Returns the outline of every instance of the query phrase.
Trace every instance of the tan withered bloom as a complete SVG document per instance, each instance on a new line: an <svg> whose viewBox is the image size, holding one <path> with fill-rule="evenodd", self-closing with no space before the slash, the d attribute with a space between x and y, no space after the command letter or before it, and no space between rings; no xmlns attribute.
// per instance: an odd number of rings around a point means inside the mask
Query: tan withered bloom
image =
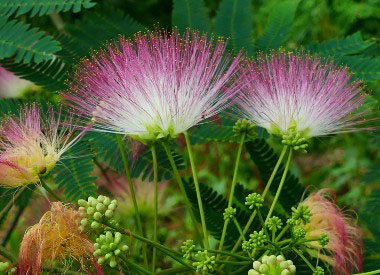
<svg viewBox="0 0 380 275"><path fill-rule="evenodd" d="M91 259L93 251L93 245L90 239L84 234L79 231L78 224L80 220L80 216L79 212L59 202L54 202L51 206L51 210L45 213L38 224L31 227L27 232L22 240L19 258L19 266L18 268L19 274L41 274L41 268L44 266L52 266L54 261L63 262L69 262L73 260L79 262L84 269L84 259Z"/></svg>

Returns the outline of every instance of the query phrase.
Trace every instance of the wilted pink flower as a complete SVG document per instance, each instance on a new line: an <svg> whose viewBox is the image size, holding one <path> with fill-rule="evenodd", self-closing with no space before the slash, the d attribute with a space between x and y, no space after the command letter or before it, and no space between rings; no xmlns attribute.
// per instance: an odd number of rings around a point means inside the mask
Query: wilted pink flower
<svg viewBox="0 0 380 275"><path fill-rule="evenodd" d="M350 82L350 76L347 72L347 68L335 67L333 63L323 62L319 59L302 53L296 54L291 53L287 54L281 52L277 55L272 52L271 56L259 55L257 62L251 61L245 61L241 69L243 82L242 87L242 95L238 101L240 108L238 112L243 116L259 126L265 128L270 132L277 135L285 135L290 128L296 129L303 137L307 138L357 130L354 126L363 122L359 120L363 113L352 114L363 101L363 96L359 96L360 90L360 82Z"/></svg>
<svg viewBox="0 0 380 275"><path fill-rule="evenodd" d="M95 54L90 60L84 60L79 66L72 83L69 83L71 93L63 95L75 109L95 122L94 128L103 131L126 134L144 141L170 136L174 137L190 128L206 118L211 118L227 107L235 96L239 88L230 80L236 71L239 58L232 59L231 55L225 53L225 44L219 40L215 43L205 35L200 36L198 32L187 32L181 37L175 29L171 34L158 31L145 34L137 33L133 41L122 38L112 46Z"/></svg>
<svg viewBox="0 0 380 275"><path fill-rule="evenodd" d="M327 262L334 267L335 274L343 274L348 275L355 269L360 271L362 267L362 246L361 233L358 227L355 226L352 220L344 215L335 203L335 197L333 192L327 189L323 189L310 195L302 204L308 206L311 213L311 222L304 226L308 238L319 238L323 232L329 237L329 242L323 250L330 254L323 254L321 245L318 241L310 242L307 250L311 256L318 257L322 260Z"/></svg>
<svg viewBox="0 0 380 275"><path fill-rule="evenodd" d="M21 113L20 117L10 117L1 124L0 131L0 185L15 187L39 182L39 178L48 174L54 168L56 163L61 159L63 153L67 151L78 140L79 136L71 140L71 135L73 131L73 127L59 127L60 123L59 120L60 115L56 119L53 109L49 107L49 116L46 122L42 120L38 106L34 104L30 107L26 107Z"/></svg>
<svg viewBox="0 0 380 275"><path fill-rule="evenodd" d="M32 82L22 79L12 73L1 67L0 68L0 98L13 98L21 96L24 92L34 86Z"/></svg>

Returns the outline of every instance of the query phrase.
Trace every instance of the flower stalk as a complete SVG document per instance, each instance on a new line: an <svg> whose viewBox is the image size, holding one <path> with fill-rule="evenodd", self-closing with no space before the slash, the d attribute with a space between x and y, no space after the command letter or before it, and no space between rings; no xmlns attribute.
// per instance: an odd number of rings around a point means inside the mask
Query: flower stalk
<svg viewBox="0 0 380 275"><path fill-rule="evenodd" d="M229 209L232 205L234 195L234 191L237 179L239 164L241 156L242 149L245 141L246 133L247 132L242 132L242 134L240 140L239 146L236 159L234 171L233 178L230 191L228 203L228 207ZM222 251L226 234L229 221L230 220L225 220L222 233L221 240L219 246L219 251ZM218 254L217 260L219 259L219 255Z"/></svg>
<svg viewBox="0 0 380 275"><path fill-rule="evenodd" d="M207 250L209 248L208 237L207 228L205 218L200 190L199 185L197 173L194 161L194 158L188 133L187 134L187 130L184 134L188 151L191 167L195 186L197 198L201 220L203 233L204 241L204 245Z"/></svg>
<svg viewBox="0 0 380 275"><path fill-rule="evenodd" d="M122 139L120 135L116 135L116 138L120 152L121 154L125 172L131 194L135 212L136 213L136 217L138 230L140 235L144 236L143 232L141 220L139 213L138 206L133 185L129 168L128 161L126 157L124 143L123 145ZM147 252L147 248L144 244L142 248L143 249L143 253L144 261L145 266L148 266Z"/></svg>
<svg viewBox="0 0 380 275"><path fill-rule="evenodd" d="M158 212L158 172L157 159L156 148L155 144L152 144L151 147L153 163L154 183L154 230L153 239L156 243L157 241L157 232ZM156 252L157 252L155 247L153 247L152 264L152 270L153 274L155 272L156 256Z"/></svg>
<svg viewBox="0 0 380 275"><path fill-rule="evenodd" d="M58 201L63 202L63 199L50 188L46 183L43 178L40 177L40 183L43 188L50 194Z"/></svg>

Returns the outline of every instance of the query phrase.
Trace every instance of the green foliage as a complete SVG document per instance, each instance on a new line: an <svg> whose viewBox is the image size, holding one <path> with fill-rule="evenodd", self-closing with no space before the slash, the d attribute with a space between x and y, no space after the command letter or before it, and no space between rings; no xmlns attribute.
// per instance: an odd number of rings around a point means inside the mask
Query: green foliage
<svg viewBox="0 0 380 275"><path fill-rule="evenodd" d="M228 205L228 201L223 196L218 194L216 191L204 184L200 184L200 190L207 228L211 235L218 240L220 240L224 223L224 219L223 214ZM252 213L245 207L243 207L245 201L245 196L239 196L237 201L231 206L236 209L236 213L235 217L239 223L241 227L244 227ZM193 212L197 220L201 222L196 194L194 184L189 180L185 185L186 192L192 205ZM231 222L227 229L225 240L225 247L232 248L232 247L238 239L240 235L238 230L234 224ZM249 233L260 226L258 220L256 219L251 226L248 232ZM248 195L250 192L246 190L240 185L239 190ZM244 197L243 201L240 201L240 197ZM237 199L236 195L234 199Z"/></svg>
<svg viewBox="0 0 380 275"><path fill-rule="evenodd" d="M92 0L29 0L3 0L0 4L0 15L10 16L14 14L16 17L30 12L30 17L38 15L40 16L50 14L54 12L58 13L61 12L66 12L72 9L73 13L80 12L82 8L91 8L96 4L90 1Z"/></svg>
<svg viewBox="0 0 380 275"><path fill-rule="evenodd" d="M264 139L257 139L254 141L246 143L246 149L259 170L263 182L267 183L275 166L277 162L279 157L267 143ZM298 204L306 193L305 189L299 181L299 179L290 172L288 172L285 181L281 194L279 198L279 202L286 210L290 210L292 206ZM275 194L278 188L284 170L284 166L283 162L280 166L269 190L273 194Z"/></svg>
<svg viewBox="0 0 380 275"><path fill-rule="evenodd" d="M118 35L123 35L127 37L131 36L137 32L144 31L145 28L120 10L108 6L103 6L96 9L84 13L82 18L73 24L67 24L64 29L70 34L73 39L88 51L98 48L104 44L108 40L114 39L118 37Z"/></svg>
<svg viewBox="0 0 380 275"><path fill-rule="evenodd" d="M226 115L219 115L218 119L214 121L206 122L197 126L191 131L190 135L190 139L192 144L203 144L210 141L227 142L239 142L239 137L234 133L233 128L238 120L234 118ZM267 138L268 134L265 129L260 127L256 127L256 134L258 138Z"/></svg>
<svg viewBox="0 0 380 275"><path fill-rule="evenodd" d="M52 172L54 176L54 180L57 184L58 188L62 188L66 199L68 200L75 201L81 198L86 198L89 196L95 196L96 187L94 182L97 178L91 175L95 167L92 157L85 143L81 141L65 153L65 156Z"/></svg>
<svg viewBox="0 0 380 275"><path fill-rule="evenodd" d="M239 52L243 48L245 52L249 55L253 55L253 37L252 16L252 12L251 1L247 0L223 0L220 4L220 6L215 19L215 31L217 35L230 39L229 44L233 48L235 52Z"/></svg>
<svg viewBox="0 0 380 275"><path fill-rule="evenodd" d="M275 49L279 48L286 40L290 33L295 14L299 1L297 0L289 0L285 1L282 1L278 3L270 14L263 34L256 42L258 50L267 51L265 50Z"/></svg>
<svg viewBox="0 0 380 275"><path fill-rule="evenodd" d="M357 32L353 34L339 39L333 39L321 42L322 43L314 43L306 46L305 49L313 53L317 53L320 55L347 55L361 53L366 49L374 44L373 42L367 40L363 40L362 36L360 32Z"/></svg>
<svg viewBox="0 0 380 275"><path fill-rule="evenodd" d="M380 260L380 189L375 189L367 199L365 205L361 210L359 215L360 219L367 227L371 234L371 236L364 240L364 261L363 263L365 271L369 271L380 267L378 264Z"/></svg>
<svg viewBox="0 0 380 275"><path fill-rule="evenodd" d="M210 32L210 24L209 20L207 16L207 11L204 4L203 0L174 0L173 3L172 21L172 25L178 27L180 32L184 32L188 28L194 29L205 32Z"/></svg>
<svg viewBox="0 0 380 275"><path fill-rule="evenodd" d="M15 55L15 62L21 62L28 63L32 61L36 63L52 59L57 51L61 50L61 47L58 41L54 40L52 36L46 36L44 32L38 30L38 28L34 28L30 29L30 24L26 24L20 21L14 20L9 21L5 18L0 18L0 60Z"/></svg>
<svg viewBox="0 0 380 275"><path fill-rule="evenodd" d="M96 132L90 132L86 134L85 138L89 143L92 150L99 162L104 163L110 168L120 173L122 172L124 168L117 142L115 134ZM142 180L146 180L153 181L153 166L152 155L150 149L146 147L141 148L136 151L137 156L134 157L131 148L136 141L132 141L125 139L124 144L127 151L126 154L129 158L129 166L131 170L131 177L136 178L141 177ZM165 152L161 146L157 146L158 172L158 180L170 179L172 176L172 171L170 163ZM184 169L185 165L182 156L174 152L173 157L179 170Z"/></svg>

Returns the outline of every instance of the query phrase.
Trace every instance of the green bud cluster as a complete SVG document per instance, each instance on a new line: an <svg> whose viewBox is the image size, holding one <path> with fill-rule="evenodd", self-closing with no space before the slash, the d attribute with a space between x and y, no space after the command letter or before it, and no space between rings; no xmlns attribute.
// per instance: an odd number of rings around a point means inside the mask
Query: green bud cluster
<svg viewBox="0 0 380 275"><path fill-rule="evenodd" d="M290 226L293 226L297 224L297 221L291 218L289 219L288 219L286 223Z"/></svg>
<svg viewBox="0 0 380 275"><path fill-rule="evenodd" d="M306 235L306 234L305 230L301 227L299 226L297 226L293 228L293 234L296 240L297 239L304 239Z"/></svg>
<svg viewBox="0 0 380 275"><path fill-rule="evenodd" d="M322 247L324 247L328 245L329 241L329 237L326 233L322 233L320 237L320 238L319 242Z"/></svg>
<svg viewBox="0 0 380 275"><path fill-rule="evenodd" d="M255 248L262 246L263 246L267 239L267 237L263 231L262 230L258 232L256 231L254 231L251 235L250 233L250 237L249 241L253 246Z"/></svg>
<svg viewBox="0 0 380 275"><path fill-rule="evenodd" d="M244 132L246 135L246 139L249 140L254 140L256 137L256 128L254 124L248 120L246 119L239 119L235 124L233 128L233 132L234 132L236 136L241 136Z"/></svg>
<svg viewBox="0 0 380 275"><path fill-rule="evenodd" d="M95 250L93 254L94 256L98 257L98 264L102 265L108 262L111 268L115 267L117 263L116 262L116 257L122 252L128 251L129 247L125 244L123 244L122 239L122 234L119 232L115 232L114 234L108 231L96 238L96 242L94 245Z"/></svg>
<svg viewBox="0 0 380 275"><path fill-rule="evenodd" d="M229 207L230 208L226 208L223 214L224 218L224 220L228 220L228 221L232 219L236 214L236 210L235 208Z"/></svg>
<svg viewBox="0 0 380 275"><path fill-rule="evenodd" d="M263 204L264 200L261 195L256 193L252 193L247 196L245 200L246 200L245 205L249 205L249 209L258 208L260 208Z"/></svg>
<svg viewBox="0 0 380 275"><path fill-rule="evenodd" d="M316 266L315 272L314 270L313 275L324 275L325 273L323 268L318 266L317 268Z"/></svg>
<svg viewBox="0 0 380 275"><path fill-rule="evenodd" d="M281 228L283 224L280 218L279 218L275 216L271 217L268 221L267 226L271 231L275 232L280 229L281 229Z"/></svg>
<svg viewBox="0 0 380 275"><path fill-rule="evenodd" d="M263 257L260 263L260 261L254 261L253 264L253 269L248 270L248 275L288 275L295 274L296 272L296 268L292 261L290 260L286 260L282 255L274 256L276 255L272 255L270 256L263 256Z"/></svg>
<svg viewBox="0 0 380 275"><path fill-rule="evenodd" d="M251 243L253 242L247 241L243 241L242 244L242 250L248 253L250 253L254 248L253 244Z"/></svg>
<svg viewBox="0 0 380 275"><path fill-rule="evenodd" d="M202 251L198 251L194 256L195 261L193 262L193 266L196 267L196 271L201 274L205 274L208 273L213 272L215 263L215 256L213 256L209 255L208 251L206 250Z"/></svg>
<svg viewBox="0 0 380 275"><path fill-rule="evenodd" d="M296 151L298 151L302 153L307 153L306 147L307 148L308 146L307 141L303 134L297 130L297 127L295 123L292 123L290 127L288 129L287 133L283 134L282 137L282 144L290 146Z"/></svg>
<svg viewBox="0 0 380 275"><path fill-rule="evenodd" d="M305 205L301 204L299 204L297 208L295 207L293 207L291 208L292 212L292 219L296 220L298 222L302 221L305 225L306 224L310 223L311 215L311 213L309 207Z"/></svg>
<svg viewBox="0 0 380 275"><path fill-rule="evenodd" d="M15 274L17 270L16 267L11 268L11 266L9 262L0 262L0 274Z"/></svg>
<svg viewBox="0 0 380 275"><path fill-rule="evenodd" d="M194 255L195 251L195 247L194 242L193 240L186 240L180 248L181 252L185 255L182 256L187 259L191 259Z"/></svg>
<svg viewBox="0 0 380 275"><path fill-rule="evenodd" d="M89 197L87 201L82 199L78 200L79 210L82 217L79 228L82 232L87 230L90 228L95 229L99 228L102 222L108 221L112 219L114 215L114 212L117 207L117 200L111 200L107 197L101 195L97 197L99 198Z"/></svg>

